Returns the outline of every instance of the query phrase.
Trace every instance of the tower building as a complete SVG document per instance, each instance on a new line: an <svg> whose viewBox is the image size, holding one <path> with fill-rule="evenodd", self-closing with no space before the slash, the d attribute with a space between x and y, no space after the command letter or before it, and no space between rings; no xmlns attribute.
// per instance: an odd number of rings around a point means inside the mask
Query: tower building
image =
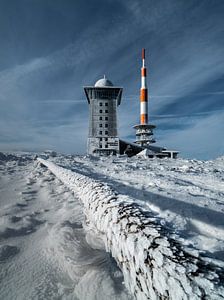
<svg viewBox="0 0 224 300"><path fill-rule="evenodd" d="M89 106L89 129L87 149L87 153L90 155L106 155L115 154L119 153L119 141L117 129L117 107L121 104L122 88L113 86L112 82L105 77L105 74L104 77L96 82L94 86L87 86L83 88L85 92Z"/></svg>
<svg viewBox="0 0 224 300"><path fill-rule="evenodd" d="M147 71L145 63L145 49L142 49L142 58L141 79L140 100L140 124L133 126L136 130L136 139L135 143L139 144L141 146L146 146L150 144L155 142L156 141L152 138L153 134L153 129L157 126L148 123L148 99L147 78Z"/></svg>

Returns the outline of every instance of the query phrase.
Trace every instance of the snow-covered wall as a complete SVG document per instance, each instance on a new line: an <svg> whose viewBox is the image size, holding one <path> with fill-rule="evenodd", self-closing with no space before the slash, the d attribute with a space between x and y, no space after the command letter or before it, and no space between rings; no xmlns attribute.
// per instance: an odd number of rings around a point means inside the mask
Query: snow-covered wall
<svg viewBox="0 0 224 300"><path fill-rule="evenodd" d="M222 283L224 276L223 271L217 266L211 264L200 258L198 252L190 252L172 237L172 233L162 224L160 219L155 217L152 213L132 201L132 199L120 196L104 183L94 180L91 178L61 167L49 161L38 158L38 161L45 166L67 186L76 193L83 205L89 226L102 236L106 250L112 254L123 272L124 276L125 284L130 291L136 298L141 300L150 299L224 299L224 289Z"/></svg>

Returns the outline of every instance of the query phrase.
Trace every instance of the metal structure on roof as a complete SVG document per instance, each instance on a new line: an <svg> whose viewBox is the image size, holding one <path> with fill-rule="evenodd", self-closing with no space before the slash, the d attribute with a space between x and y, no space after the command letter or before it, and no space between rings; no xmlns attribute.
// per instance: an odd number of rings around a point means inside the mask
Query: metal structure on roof
<svg viewBox="0 0 224 300"><path fill-rule="evenodd" d="M105 75L104 76L102 79L100 79L96 82L94 86L97 87L112 87L113 85L113 83L109 80L107 79Z"/></svg>

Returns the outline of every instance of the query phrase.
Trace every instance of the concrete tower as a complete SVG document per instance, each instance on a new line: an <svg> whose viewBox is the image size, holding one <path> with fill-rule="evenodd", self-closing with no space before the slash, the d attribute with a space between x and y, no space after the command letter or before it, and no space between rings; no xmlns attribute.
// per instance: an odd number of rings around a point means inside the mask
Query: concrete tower
<svg viewBox="0 0 224 300"><path fill-rule="evenodd" d="M119 140L117 130L117 106L119 106L121 102L122 88L113 86L112 82L104 77L96 82L94 86L89 86L83 87L88 101L89 107L89 133L88 138L87 153L90 155L106 155L115 154L119 153Z"/></svg>
<svg viewBox="0 0 224 300"><path fill-rule="evenodd" d="M146 82L147 76L147 71L145 63L145 49L142 49L142 58L141 79L140 100L140 124L133 127L136 129L136 140L135 142L141 146L146 146L150 144L155 142L156 141L152 138L153 132L153 128L154 130L155 126L156 125L148 124L148 97L147 80Z"/></svg>

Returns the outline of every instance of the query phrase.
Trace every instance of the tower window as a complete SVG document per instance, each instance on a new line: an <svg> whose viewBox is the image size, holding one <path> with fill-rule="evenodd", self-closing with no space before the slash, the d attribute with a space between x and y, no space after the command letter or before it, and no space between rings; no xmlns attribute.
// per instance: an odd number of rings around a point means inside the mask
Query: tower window
<svg viewBox="0 0 224 300"><path fill-rule="evenodd" d="M99 147L102 148L102 144L100 144Z"/></svg>
<svg viewBox="0 0 224 300"><path fill-rule="evenodd" d="M105 131L105 134L108 135L108 131Z"/></svg>
<svg viewBox="0 0 224 300"><path fill-rule="evenodd" d="M108 113L108 110L105 110L105 113Z"/></svg>
<svg viewBox="0 0 224 300"><path fill-rule="evenodd" d="M106 101L105 106L108 106L108 103Z"/></svg>
<svg viewBox="0 0 224 300"><path fill-rule="evenodd" d="M106 143L105 148L108 148L108 145Z"/></svg>
<svg viewBox="0 0 224 300"><path fill-rule="evenodd" d="M102 124L100 122L99 127L102 127Z"/></svg>
<svg viewBox="0 0 224 300"><path fill-rule="evenodd" d="M108 141L108 138L105 138L105 141Z"/></svg>
<svg viewBox="0 0 224 300"><path fill-rule="evenodd" d="M102 110L99 110L100 113L102 113Z"/></svg>
<svg viewBox="0 0 224 300"><path fill-rule="evenodd" d="M99 106L102 106L102 102L101 103L100 101Z"/></svg>
<svg viewBox="0 0 224 300"><path fill-rule="evenodd" d="M108 124L105 124L106 129L108 126Z"/></svg>
<svg viewBox="0 0 224 300"><path fill-rule="evenodd" d="M99 131L99 134L102 135L102 131Z"/></svg>
<svg viewBox="0 0 224 300"><path fill-rule="evenodd" d="M100 141L102 141L102 138L100 138Z"/></svg>
<svg viewBox="0 0 224 300"><path fill-rule="evenodd" d="M102 120L102 117L99 117L99 120Z"/></svg>
<svg viewBox="0 0 224 300"><path fill-rule="evenodd" d="M108 119L108 117L105 117L106 122Z"/></svg>

